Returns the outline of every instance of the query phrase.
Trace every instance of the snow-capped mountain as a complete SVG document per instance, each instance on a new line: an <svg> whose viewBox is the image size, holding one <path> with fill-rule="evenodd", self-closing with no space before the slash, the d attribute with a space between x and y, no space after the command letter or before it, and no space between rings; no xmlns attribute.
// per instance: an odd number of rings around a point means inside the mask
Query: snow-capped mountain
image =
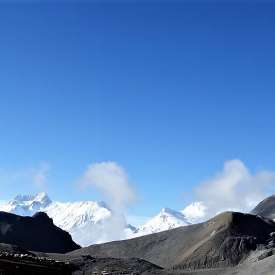
<svg viewBox="0 0 275 275"><path fill-rule="evenodd" d="M181 211L177 211L167 208L163 208L160 213L150 219L142 225L136 228L132 225L128 224L125 217L114 212L103 202L88 201L70 202L61 202L53 201L43 192L33 196L29 195L18 195L10 201L4 204L0 205L0 211L9 212L24 216L31 216L39 211L46 212L53 220L56 225L71 234L74 241L83 246L87 246L93 244L122 239L131 238L154 233L175 228L181 226L192 224L190 223L201 221L205 215L206 207L200 202L196 202L191 204Z"/></svg>
<svg viewBox="0 0 275 275"><path fill-rule="evenodd" d="M42 192L35 195L18 195L7 203L2 205L0 205L0 210L2 211L9 212L20 215L25 216L30 216L39 211L41 211L51 204L52 202L46 193Z"/></svg>
<svg viewBox="0 0 275 275"><path fill-rule="evenodd" d="M86 201L82 202L53 202L47 207L43 211L47 213L49 217L51 217L56 225L63 229L67 231L71 234L73 239L82 246L86 246L95 243L101 242L101 234L104 230L104 225L110 218L112 214L110 209L103 203L91 201ZM110 241L107 239L102 239L105 241Z"/></svg>
<svg viewBox="0 0 275 275"><path fill-rule="evenodd" d="M171 229L196 223L201 222L206 220L207 214L207 208L203 202L198 201L187 205L184 209L180 211L176 211L169 208L163 208L160 213L155 216L148 221L143 225L138 227L134 232L129 235L129 238L137 237L140 236L159 232Z"/></svg>
<svg viewBox="0 0 275 275"><path fill-rule="evenodd" d="M115 240L112 238L125 238L135 230L132 226L128 226L124 217L121 217L119 222L123 225L122 232L114 232L118 234L110 234L111 228L113 233L114 229L112 226L114 222L113 216L114 216L112 212L104 202L87 201L75 202L52 202L45 192L33 196L19 195L7 203L0 206L1 211L9 212L24 216L31 216L40 210L48 214L57 226L69 232L74 240L82 246L86 246L91 244Z"/></svg>
<svg viewBox="0 0 275 275"><path fill-rule="evenodd" d="M155 216L143 225L137 228L136 231L129 237L136 237L149 234L156 233L162 231L172 229L181 226L185 226L190 224L186 218L185 215L180 212L167 208L163 208L160 212L160 213Z"/></svg>

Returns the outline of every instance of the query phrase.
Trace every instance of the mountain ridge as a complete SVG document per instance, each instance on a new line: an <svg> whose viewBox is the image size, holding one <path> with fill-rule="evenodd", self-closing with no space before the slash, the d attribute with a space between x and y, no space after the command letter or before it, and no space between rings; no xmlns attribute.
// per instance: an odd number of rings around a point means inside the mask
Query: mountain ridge
<svg viewBox="0 0 275 275"><path fill-rule="evenodd" d="M68 231L72 236L75 241L83 246L111 241L118 239L126 239L162 231L190 224L183 213L169 208L164 208L156 215L151 218L144 224L136 227L128 223L126 217L121 217L121 220L124 224L121 233L114 236L109 236L108 232L106 232L106 228L111 228L110 224L112 221L113 213L109 206L104 202L88 201L64 202L52 201L44 191L35 195L18 195L8 202L4 204L0 205L0 210L24 216L31 216L37 212L42 211L48 214L53 220L56 225L64 230Z"/></svg>
<svg viewBox="0 0 275 275"><path fill-rule="evenodd" d="M14 246L6 245L2 246L3 251L8 250L10 260L15 264L22 257L15 252L25 253L26 265L31 256L33 263L41 261L41 256L49 260L42 260L45 266L53 260L56 267L65 268L68 262L67 268L72 268L73 274L89 274L97 272L115 274L124 274L130 271L136 274L178 275L176 274L208 275L227 274L246 275L250 274L261 275L273 274L275 247L275 222L260 215L228 211L219 214L205 222L183 226L125 240L119 240L72 250L64 254L54 253L28 252ZM21 217L14 214L0 212L0 220L4 220L9 224L9 219L31 219L43 225L44 221L53 225L53 221L43 212L39 212L30 217ZM168 208L163 208L157 216L160 220L172 217L185 218L183 214ZM269 198L259 204L262 210L270 210ZM0 222L0 232L5 233L6 226L2 227ZM38 226L34 222L31 230L36 230ZM45 243L56 243L53 239ZM5 254L2 260L0 252L0 262L5 259ZM19 238L25 240L27 235ZM23 227L25 232L30 232ZM27 241L32 240L27 236ZM35 247L35 251L41 250ZM0 233L0 242L2 241Z"/></svg>
<svg viewBox="0 0 275 275"><path fill-rule="evenodd" d="M143 225L137 228L135 232L133 233L131 237L137 237L141 236L155 233L175 228L182 226L190 225L185 216L185 215L178 211L170 209L171 208L162 208L160 212L158 214L153 217Z"/></svg>

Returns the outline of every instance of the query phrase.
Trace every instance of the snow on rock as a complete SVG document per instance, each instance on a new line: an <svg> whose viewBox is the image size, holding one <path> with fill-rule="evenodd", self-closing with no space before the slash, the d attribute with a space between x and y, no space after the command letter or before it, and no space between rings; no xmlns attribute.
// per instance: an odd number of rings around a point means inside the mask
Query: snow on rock
<svg viewBox="0 0 275 275"><path fill-rule="evenodd" d="M180 212L167 208L163 208L158 215L157 215L151 219L143 225L137 228L137 229L133 234L129 236L131 238L140 236L159 232L175 228L181 226L185 226L190 224L186 218L185 215Z"/></svg>
<svg viewBox="0 0 275 275"><path fill-rule="evenodd" d="M45 192L33 196L29 195L18 195L8 203L0 205L0 211L8 212L24 216L31 216L37 212L40 211L47 213L49 217L53 219L54 224L70 233L74 241L83 246L87 246L92 244L105 242L114 240L114 238L125 238L129 235L132 234L135 229L133 226L127 225L125 218L123 216L121 220L125 220L125 228L121 228L122 233L114 235L110 234L114 229L113 227L113 216L112 212L104 202L87 201L73 202L52 202Z"/></svg>
<svg viewBox="0 0 275 275"><path fill-rule="evenodd" d="M52 202L45 192L41 192L36 195L32 196L33 195L18 195L13 199L7 203L2 205L0 205L0 209L1 211L10 212L18 215L25 216L30 216L39 211L41 211L52 203Z"/></svg>
<svg viewBox="0 0 275 275"><path fill-rule="evenodd" d="M81 245L84 246L100 242L99 240L104 231L104 224L110 217L112 215L111 210L106 207L100 203L92 201L85 201L83 202L54 202L44 209L43 211L47 213L49 217L51 217L56 225L65 230L69 232L74 240Z"/></svg>
<svg viewBox="0 0 275 275"><path fill-rule="evenodd" d="M175 228L180 226L184 226L201 221L205 217L206 209L205 205L201 202L195 202L189 205L183 211L176 211L168 208L164 208L155 216L137 228L127 223L125 217L117 217L104 202L87 201L71 202L63 202L51 201L47 194L43 192L36 195L18 195L9 202L0 205L0 211L11 212L23 216L31 216L39 211L47 213L53 220L56 225L71 234L74 241L83 246L121 239L132 238Z"/></svg>

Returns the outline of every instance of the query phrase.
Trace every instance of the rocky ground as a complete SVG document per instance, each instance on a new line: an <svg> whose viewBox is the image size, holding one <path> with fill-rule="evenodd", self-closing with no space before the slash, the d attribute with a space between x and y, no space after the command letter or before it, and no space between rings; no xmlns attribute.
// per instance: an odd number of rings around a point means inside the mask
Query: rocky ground
<svg viewBox="0 0 275 275"><path fill-rule="evenodd" d="M60 262L53 259L37 257L29 254L22 254L6 252L2 252L0 255L0 275L13 275L32 274L51 275L49 274L55 275L62 274L67 275L72 274L71 267L70 263Z"/></svg>

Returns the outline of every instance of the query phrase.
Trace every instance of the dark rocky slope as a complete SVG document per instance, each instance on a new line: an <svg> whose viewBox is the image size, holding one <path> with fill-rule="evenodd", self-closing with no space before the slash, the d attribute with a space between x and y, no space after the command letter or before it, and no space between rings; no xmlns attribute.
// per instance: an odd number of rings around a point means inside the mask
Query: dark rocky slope
<svg viewBox="0 0 275 275"><path fill-rule="evenodd" d="M70 234L54 225L52 220L45 213L41 212L37 213L32 217L24 217L9 213L4 212L0 212L0 242L10 244L17 245L24 249L36 251L62 253L64 253L80 248L71 238Z"/></svg>
<svg viewBox="0 0 275 275"><path fill-rule="evenodd" d="M188 226L128 240L112 242L104 244L95 245L77 250L67 254L65 258L69 258L84 255L90 255L96 257L131 258L141 258L151 262L162 267L174 269L189 269L210 268L234 266L246 259L250 252L255 250L260 247L268 245L272 240L272 232L275 232L275 223L270 220L253 215L233 212L225 212L204 223Z"/></svg>

